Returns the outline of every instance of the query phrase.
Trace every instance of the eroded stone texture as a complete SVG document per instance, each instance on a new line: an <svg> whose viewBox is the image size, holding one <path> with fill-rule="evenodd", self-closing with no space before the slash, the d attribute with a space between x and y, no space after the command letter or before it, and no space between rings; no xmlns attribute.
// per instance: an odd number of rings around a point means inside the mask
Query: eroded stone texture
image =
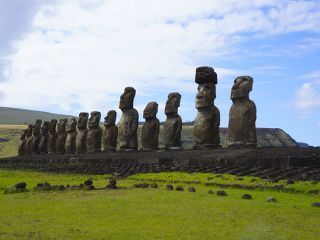
<svg viewBox="0 0 320 240"><path fill-rule="evenodd" d="M198 92L196 96L195 104L198 111L197 115L194 121L194 127L193 132L195 139L195 143L194 148L199 149L214 148L219 146L220 140L219 134L220 118L220 113L218 109L214 104L214 100L216 97L216 93L217 75L212 67L198 67L196 70L195 82L199 84L198 87Z"/></svg>
<svg viewBox="0 0 320 240"><path fill-rule="evenodd" d="M36 154L40 154L40 151L39 146L41 137L40 132L41 127L42 123L42 120L41 119L37 119L35 125L34 123L33 133L32 131L33 139L33 144L32 142L33 147L31 148L33 148L32 152Z"/></svg>
<svg viewBox="0 0 320 240"><path fill-rule="evenodd" d="M57 134L56 129L57 121L56 119L52 119L50 123L48 134L47 150L49 154L52 154L56 152L56 144Z"/></svg>
<svg viewBox="0 0 320 240"><path fill-rule="evenodd" d="M104 119L104 125L105 127L103 131L103 136L102 140L103 144L103 150L106 151L115 151L117 146L118 128L115 124L117 114L116 111L112 110L108 112L106 117Z"/></svg>
<svg viewBox="0 0 320 240"><path fill-rule="evenodd" d="M75 117L71 117L73 118L70 118L66 125L67 138L66 139L65 146L65 150L67 154L74 154L76 150L76 137L77 131L76 133L77 120Z"/></svg>
<svg viewBox="0 0 320 240"><path fill-rule="evenodd" d="M229 146L232 147L253 146L257 146L257 139L255 121L256 123L256 107L254 102L249 99L249 92L252 91L253 82L253 78L249 76L240 76L235 79L234 84L231 91L231 99L233 103L230 109L229 115L228 136Z"/></svg>
<svg viewBox="0 0 320 240"><path fill-rule="evenodd" d="M56 153L63 154L65 153L65 145L67 134L66 129L65 131L66 125L68 121L66 118L62 118L64 119L59 119L59 120L56 126L57 137L56 142Z"/></svg>
<svg viewBox="0 0 320 240"><path fill-rule="evenodd" d="M178 113L178 108L180 107L181 95L177 92L169 93L165 108L165 113L167 117L165 122L163 126L163 136L165 148L181 148L181 138L182 124L182 120L179 114Z"/></svg>
<svg viewBox="0 0 320 240"><path fill-rule="evenodd" d="M134 96L135 98L136 91L134 88L130 87L126 87L123 94L121 95L119 104L119 108L120 108L122 112L122 116L119 123L119 127L118 140L119 146L121 150L136 150L138 147L137 134L138 122L139 118L137 110L133 108Z"/></svg>
<svg viewBox="0 0 320 240"><path fill-rule="evenodd" d="M32 154L33 146L33 138L32 134L34 126L32 125L34 124L29 124L26 130L25 137L26 135L26 148L25 153L29 155L30 154Z"/></svg>
<svg viewBox="0 0 320 240"><path fill-rule="evenodd" d="M101 113L97 111L92 111L91 114L88 124L88 127L89 129L87 134L86 143L87 152L92 153L101 151L101 146L102 130L99 125L101 117Z"/></svg>
<svg viewBox="0 0 320 240"><path fill-rule="evenodd" d="M18 150L18 156L24 156L26 153L26 134L27 130L23 130L21 133L20 138L20 142Z"/></svg>
<svg viewBox="0 0 320 240"><path fill-rule="evenodd" d="M143 124L142 131L141 139L142 141L142 146L143 150L154 150L158 149L158 139L159 133L160 123L157 117L156 116L158 112L158 104L155 102L152 102L148 103L144 110L143 115L145 119L145 123Z"/></svg>
<svg viewBox="0 0 320 240"><path fill-rule="evenodd" d="M79 117L77 122L77 126L76 145L76 153L80 154L81 153L85 153L86 151L86 139L88 130L87 127L88 120L89 114L85 112L81 112L79 115Z"/></svg>
<svg viewBox="0 0 320 240"><path fill-rule="evenodd" d="M50 125L50 122L46 121L45 120L41 127L40 131L40 135L41 135L39 147L40 151L40 153L47 153L48 151L48 144L47 146L48 140L48 133Z"/></svg>

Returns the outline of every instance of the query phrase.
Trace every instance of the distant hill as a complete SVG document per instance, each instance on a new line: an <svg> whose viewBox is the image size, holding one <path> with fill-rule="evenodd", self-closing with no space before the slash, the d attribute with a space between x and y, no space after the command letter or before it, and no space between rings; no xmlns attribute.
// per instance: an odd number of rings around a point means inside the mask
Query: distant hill
<svg viewBox="0 0 320 240"><path fill-rule="evenodd" d="M72 116L66 115L56 114L47 112L31 110L22 109L5 107L0 107L0 124L5 124L16 125L34 123L36 119L41 119L44 121L50 121L51 119L68 118Z"/></svg>

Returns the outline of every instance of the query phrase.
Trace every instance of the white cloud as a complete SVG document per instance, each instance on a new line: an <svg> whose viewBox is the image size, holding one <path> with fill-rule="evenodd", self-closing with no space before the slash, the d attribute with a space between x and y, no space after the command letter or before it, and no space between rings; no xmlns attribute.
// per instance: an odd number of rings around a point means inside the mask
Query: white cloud
<svg viewBox="0 0 320 240"><path fill-rule="evenodd" d="M6 70L7 81L0 84L0 92L6 93L1 105L41 109L53 108L65 112L75 113L81 110L107 109L116 107L119 96L126 85L135 87L139 96L177 91L190 93L195 89L193 81L195 67L234 53L237 49L237 44L248 39L247 33L276 34L295 31L308 31L319 32L320 3L305 1L265 1L255 0L245 1L227 0L223 2L204 0L174 1L170 0L156 1L139 0L131 1L127 0L93 1L84 0L64 1L60 0L41 9L36 16L33 22L34 31L26 35L24 39L15 42L16 53L9 57L10 66ZM239 71L235 69L226 69L221 66L217 66L218 77L223 80L228 76L235 76ZM306 99L304 106L310 105Z"/></svg>
<svg viewBox="0 0 320 240"><path fill-rule="evenodd" d="M320 94L314 84L310 83L304 83L300 88L297 93L296 99L295 106L301 113L302 115L300 116L305 117L306 117L315 109L320 107Z"/></svg>

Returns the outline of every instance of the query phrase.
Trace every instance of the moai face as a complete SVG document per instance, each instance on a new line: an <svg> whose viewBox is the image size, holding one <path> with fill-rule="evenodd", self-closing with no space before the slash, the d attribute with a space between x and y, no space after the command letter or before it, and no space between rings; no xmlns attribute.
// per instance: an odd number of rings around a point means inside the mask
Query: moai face
<svg viewBox="0 0 320 240"><path fill-rule="evenodd" d="M50 133L54 133L56 130L57 120L56 119L52 119L50 123L49 131Z"/></svg>
<svg viewBox="0 0 320 240"><path fill-rule="evenodd" d="M110 110L107 114L107 116L103 119L105 120L104 123L105 126L110 126L115 125L116 118L117 114L116 111L112 110Z"/></svg>
<svg viewBox="0 0 320 240"><path fill-rule="evenodd" d="M85 112L81 112L79 115L79 117L77 123L77 128L81 130L84 129L88 128L87 127L88 120L89 114Z"/></svg>
<svg viewBox="0 0 320 240"><path fill-rule="evenodd" d="M47 134L49 130L50 124L50 122L46 121L44 121L43 125L41 127L41 133L43 134Z"/></svg>
<svg viewBox="0 0 320 240"><path fill-rule="evenodd" d="M148 103L144 110L143 114L143 118L147 119L154 118L155 118L157 113L158 113L158 104L155 102L152 102Z"/></svg>
<svg viewBox="0 0 320 240"><path fill-rule="evenodd" d="M174 93L170 93L168 96L168 99L166 103L165 110L165 114L173 113L177 113L180 106L181 95L179 93L175 92Z"/></svg>
<svg viewBox="0 0 320 240"><path fill-rule="evenodd" d="M34 128L33 124L29 124L26 130L26 136L27 138L32 136L33 128Z"/></svg>
<svg viewBox="0 0 320 240"><path fill-rule="evenodd" d="M66 125L66 131L69 132L74 132L76 131L76 127L77 121L75 117L71 117L73 118L70 118Z"/></svg>
<svg viewBox="0 0 320 240"><path fill-rule="evenodd" d="M65 118L61 119L59 119L59 121L56 126L56 131L58 134L66 132L65 131L66 124L68 120Z"/></svg>
<svg viewBox="0 0 320 240"><path fill-rule="evenodd" d="M91 115L88 123L88 127L91 128L95 128L99 127L99 125L101 117L101 113L97 111L93 111L92 113L91 111Z"/></svg>
<svg viewBox="0 0 320 240"><path fill-rule="evenodd" d="M123 94L120 97L119 107L121 110L133 108L134 96L135 98L136 90L134 88L130 87L126 87Z"/></svg>
<svg viewBox="0 0 320 240"><path fill-rule="evenodd" d="M42 120L41 119L37 119L33 129L33 134L35 135L39 135L40 133L41 126L42 124Z"/></svg>
<svg viewBox="0 0 320 240"><path fill-rule="evenodd" d="M237 77L234 81L234 85L232 86L231 95L231 99L248 98L249 96L249 92L252 91L253 82L253 78L249 76L239 76L241 77Z"/></svg>
<svg viewBox="0 0 320 240"><path fill-rule="evenodd" d="M196 96L196 99L195 104L197 109L199 108L203 108L208 107L213 105L213 102L216 97L216 89L215 85L217 84L217 75L212 67L199 67L196 69L195 82L199 84L198 87L198 92Z"/></svg>

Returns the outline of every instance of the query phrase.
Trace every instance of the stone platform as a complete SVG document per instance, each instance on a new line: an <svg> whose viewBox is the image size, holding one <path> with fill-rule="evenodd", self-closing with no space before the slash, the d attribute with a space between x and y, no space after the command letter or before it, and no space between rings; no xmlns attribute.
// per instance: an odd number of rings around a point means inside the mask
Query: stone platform
<svg viewBox="0 0 320 240"><path fill-rule="evenodd" d="M250 175L276 179L320 180L320 148L311 148L305 149L291 147L293 148L268 148L234 149L198 150L164 151L144 152L145 151L123 152L117 152L71 155L32 155L21 157L0 158L0 168L15 169L29 169L39 171L64 172L95 174L109 174L116 173L122 176L126 176L137 173L142 173L168 171L202 172L215 173L226 173L238 175Z"/></svg>

